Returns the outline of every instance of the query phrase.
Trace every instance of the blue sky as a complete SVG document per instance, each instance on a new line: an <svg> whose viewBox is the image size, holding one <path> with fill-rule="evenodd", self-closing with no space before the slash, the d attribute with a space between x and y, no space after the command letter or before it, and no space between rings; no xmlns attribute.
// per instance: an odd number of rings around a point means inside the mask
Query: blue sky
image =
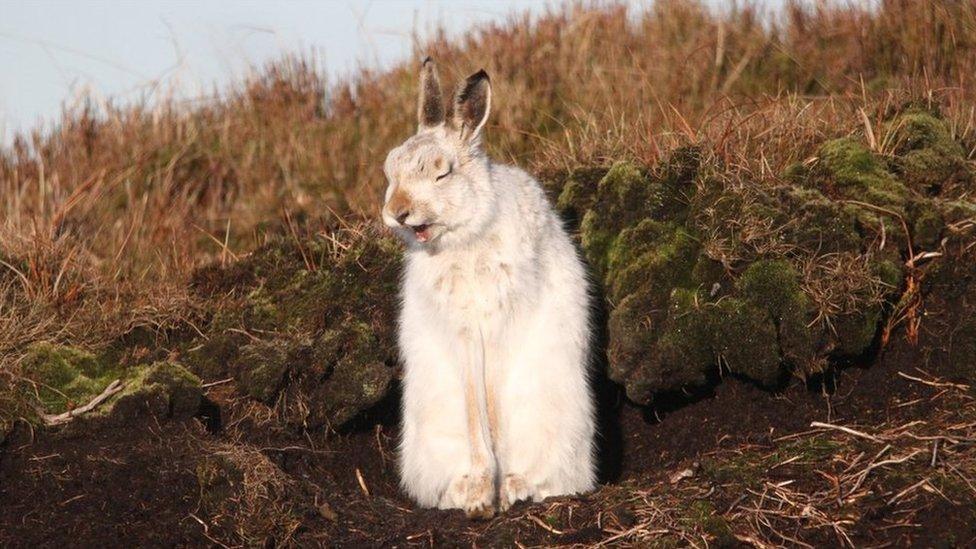
<svg viewBox="0 0 976 549"><path fill-rule="evenodd" d="M59 113L61 104L89 90L95 98L136 99L155 89L168 90L184 97L197 97L284 51L315 51L328 74L342 75L359 65L382 66L409 56L414 31L423 35L441 23L451 32L459 32L478 22L503 19L510 13L525 11L541 12L552 0L407 0L245 1L217 0L194 2L180 0L104 1L0 0L0 127L0 141L8 142L11 132L49 122Z"/></svg>

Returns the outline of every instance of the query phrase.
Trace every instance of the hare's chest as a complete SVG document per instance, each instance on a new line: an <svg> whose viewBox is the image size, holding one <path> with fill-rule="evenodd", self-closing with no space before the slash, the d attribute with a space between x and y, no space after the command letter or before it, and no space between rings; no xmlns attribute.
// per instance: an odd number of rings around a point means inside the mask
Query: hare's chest
<svg viewBox="0 0 976 549"><path fill-rule="evenodd" d="M430 272L429 298L434 306L445 316L458 322L468 324L472 322L480 324L502 321L513 313L526 298L527 281L531 278L522 266L509 260L503 254L493 254L489 252L465 257L438 265Z"/></svg>

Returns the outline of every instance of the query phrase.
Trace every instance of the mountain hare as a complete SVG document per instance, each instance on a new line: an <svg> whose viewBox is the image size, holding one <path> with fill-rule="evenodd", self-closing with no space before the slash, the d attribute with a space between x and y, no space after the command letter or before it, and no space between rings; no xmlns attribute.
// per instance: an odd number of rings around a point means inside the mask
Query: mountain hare
<svg viewBox="0 0 976 549"><path fill-rule="evenodd" d="M594 488L594 406L588 385L587 360L590 339L587 284L584 269L575 249L537 181L520 169L489 161L479 142L490 109L491 93L488 75L482 70L468 78L457 91L452 122L446 122L441 89L433 62L427 57L421 72L418 133L390 152L383 167L389 183L382 214L384 222L405 240L407 249L398 332L401 355L405 363L400 469L402 486L422 507L461 508L471 517L491 517L497 505L503 511L519 500L585 492Z"/></svg>

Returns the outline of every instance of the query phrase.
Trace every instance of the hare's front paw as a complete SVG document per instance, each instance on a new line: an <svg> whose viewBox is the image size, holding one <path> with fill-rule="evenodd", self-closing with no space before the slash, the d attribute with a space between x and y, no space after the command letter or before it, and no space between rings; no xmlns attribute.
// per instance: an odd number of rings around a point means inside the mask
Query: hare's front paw
<svg viewBox="0 0 976 549"><path fill-rule="evenodd" d="M494 480L489 471L475 472L458 477L450 484L445 495L447 507L463 509L469 518L487 519L494 515Z"/></svg>
<svg viewBox="0 0 976 549"><path fill-rule="evenodd" d="M517 474L506 474L503 478L500 484L499 501L500 510L504 511L510 508L516 502L529 499L531 495L530 487L525 478Z"/></svg>

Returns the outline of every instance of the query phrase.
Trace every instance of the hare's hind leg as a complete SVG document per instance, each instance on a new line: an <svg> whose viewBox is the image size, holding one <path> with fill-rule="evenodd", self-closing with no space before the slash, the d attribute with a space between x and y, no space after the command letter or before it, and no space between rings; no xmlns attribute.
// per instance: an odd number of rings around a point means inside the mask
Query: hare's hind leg
<svg viewBox="0 0 976 549"><path fill-rule="evenodd" d="M469 517L486 518L494 515L496 467L496 460L492 449L491 406L486 385L485 367L486 351L483 337L473 338L462 337L466 358L462 367L462 375L466 430L470 459L470 472L454 480L444 496L449 500L449 507L461 507Z"/></svg>
<svg viewBox="0 0 976 549"><path fill-rule="evenodd" d="M402 484L407 492L424 507L461 508L470 516L490 516L493 512L495 493L495 460L486 437L483 373L471 365L466 347L457 345L457 339L442 338L427 331L423 337L405 338L402 347L406 364L404 380L403 425L400 459ZM419 336L413 330L429 330L422 322L403 324L410 327L403 336ZM424 344L409 345L410 340Z"/></svg>
<svg viewBox="0 0 976 549"><path fill-rule="evenodd" d="M540 319L520 335L518 343L511 346L498 396L499 428L497 451L500 474L499 506L504 510L518 500L529 499L538 501L550 496L584 492L593 488L595 479L592 445L594 430L593 405L588 385L585 362L587 350L585 326L574 326L564 317L553 316Z"/></svg>
<svg viewBox="0 0 976 549"><path fill-rule="evenodd" d="M403 384L402 425L399 458L401 484L404 490L423 507L443 507L445 495L454 479L466 473L469 456L466 426L463 418L462 383L448 356L429 345L421 349L404 349L404 360L406 364Z"/></svg>

